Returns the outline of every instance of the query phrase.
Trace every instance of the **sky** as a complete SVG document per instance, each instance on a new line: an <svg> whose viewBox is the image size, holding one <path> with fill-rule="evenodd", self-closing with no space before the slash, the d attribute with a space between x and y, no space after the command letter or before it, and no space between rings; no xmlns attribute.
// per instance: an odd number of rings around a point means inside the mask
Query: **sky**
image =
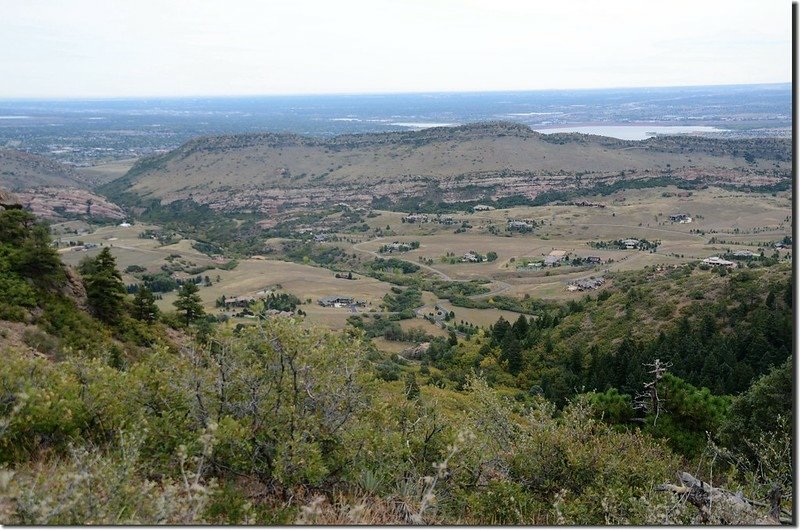
<svg viewBox="0 0 800 530"><path fill-rule="evenodd" d="M781 0L383 0L0 0L0 98L69 98L482 91L775 83L791 82L791 1Z"/></svg>

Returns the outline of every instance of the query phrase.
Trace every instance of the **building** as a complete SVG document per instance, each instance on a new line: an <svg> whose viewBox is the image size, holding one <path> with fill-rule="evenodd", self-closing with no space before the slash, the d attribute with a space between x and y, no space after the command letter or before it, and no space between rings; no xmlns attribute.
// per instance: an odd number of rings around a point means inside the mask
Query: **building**
<svg viewBox="0 0 800 530"><path fill-rule="evenodd" d="M239 297L224 298L224 305L226 308L235 307L246 307L252 302L256 301L256 298L252 296L237 296Z"/></svg>
<svg viewBox="0 0 800 530"><path fill-rule="evenodd" d="M671 214L668 219L672 222L677 222L682 224L685 223L690 223L692 222L692 218L687 214Z"/></svg>
<svg viewBox="0 0 800 530"><path fill-rule="evenodd" d="M702 264L713 266L721 266L729 268L734 268L737 266L734 262L723 259L717 256L713 256L702 260Z"/></svg>
<svg viewBox="0 0 800 530"><path fill-rule="evenodd" d="M528 232L533 230L533 226L529 223L524 221L519 221L513 220L508 222L507 229L511 231Z"/></svg>
<svg viewBox="0 0 800 530"><path fill-rule="evenodd" d="M625 247L627 249L632 249L636 248L639 243L639 240L631 238L623 240L621 242Z"/></svg>
<svg viewBox="0 0 800 530"><path fill-rule="evenodd" d="M589 263L598 264L602 262L601 258L597 256L588 256L585 260Z"/></svg>
<svg viewBox="0 0 800 530"><path fill-rule="evenodd" d="M605 279L603 277L593 278L578 280L568 285L567 288L568 291L577 291L596 290L605 283Z"/></svg>
<svg viewBox="0 0 800 530"><path fill-rule="evenodd" d="M390 253L395 252L403 252L411 250L411 246L407 244L399 242L393 242L393 243L386 245L382 252L386 252Z"/></svg>
<svg viewBox="0 0 800 530"><path fill-rule="evenodd" d="M477 212L480 211L487 211L494 210L495 208L491 206L480 204L473 206L473 211Z"/></svg>
<svg viewBox="0 0 800 530"><path fill-rule="evenodd" d="M319 298L318 302L321 306L326 307L334 307L338 308L341 307L354 305L356 304L355 300L351 297L339 296L328 296L328 297Z"/></svg>
<svg viewBox="0 0 800 530"><path fill-rule="evenodd" d="M740 250L733 253L732 257L740 259L749 259L757 256L758 255L753 252L748 250Z"/></svg>
<svg viewBox="0 0 800 530"><path fill-rule="evenodd" d="M403 217L401 221L408 223L425 223L429 222L429 217L425 214L410 214L410 215Z"/></svg>
<svg viewBox="0 0 800 530"><path fill-rule="evenodd" d="M119 226L120 227L131 227L132 225L130 223L126 222L122 222Z"/></svg>
<svg viewBox="0 0 800 530"><path fill-rule="evenodd" d="M473 263L480 262L480 258L478 255L473 252L466 252L462 258L463 263L464 262L471 262Z"/></svg>
<svg viewBox="0 0 800 530"><path fill-rule="evenodd" d="M545 257L544 262L544 266L555 266L566 259L567 259L567 251L563 250L551 250L551 252Z"/></svg>

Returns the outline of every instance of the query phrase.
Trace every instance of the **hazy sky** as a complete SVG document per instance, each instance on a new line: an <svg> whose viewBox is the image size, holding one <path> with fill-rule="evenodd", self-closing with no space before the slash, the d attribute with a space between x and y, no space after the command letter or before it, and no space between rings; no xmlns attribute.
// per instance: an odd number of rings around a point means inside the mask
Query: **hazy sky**
<svg viewBox="0 0 800 530"><path fill-rule="evenodd" d="M791 4L789 0L344 0L0 0L0 97L97 97L507 90L789 82L791 78Z"/></svg>

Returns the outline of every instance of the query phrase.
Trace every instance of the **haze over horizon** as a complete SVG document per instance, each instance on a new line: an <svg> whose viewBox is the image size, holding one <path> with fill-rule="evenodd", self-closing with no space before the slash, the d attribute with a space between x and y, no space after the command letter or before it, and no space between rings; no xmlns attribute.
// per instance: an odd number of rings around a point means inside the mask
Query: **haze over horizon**
<svg viewBox="0 0 800 530"><path fill-rule="evenodd" d="M405 2L349 0L334 3L311 0L270 2L240 1L225 6L210 0L161 2L150 0L138 2L79 0L66 4L50 0L8 1L0 25L0 47L15 51L0 57L0 99L123 99L128 98L487 92L705 86L789 83L791 78L791 4L787 0L676 2L660 5L623 0L599 3L583 0L560 4L508 0L490 3L482 0L426 2L414 0Z"/></svg>

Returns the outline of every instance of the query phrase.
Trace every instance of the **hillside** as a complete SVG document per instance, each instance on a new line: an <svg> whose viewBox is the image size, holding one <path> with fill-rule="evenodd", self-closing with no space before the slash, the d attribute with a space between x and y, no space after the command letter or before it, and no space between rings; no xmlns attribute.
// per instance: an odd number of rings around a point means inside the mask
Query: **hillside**
<svg viewBox="0 0 800 530"><path fill-rule="evenodd" d="M44 157L8 149L0 150L0 185L11 191L24 191L39 187L55 187L90 188L90 180L83 176L73 169Z"/></svg>
<svg viewBox="0 0 800 530"><path fill-rule="evenodd" d="M335 332L305 324L299 312L293 317L267 316L237 325L201 310L195 283L184 283L174 312L157 309L152 291L141 289L129 297L109 245L74 269L64 266L50 243L47 226L22 209L0 210L0 449L0 521L4 524L353 524L602 524L611 520L632 524L747 524L792 520L791 429L785 419L791 410L790 337L792 302L789 266L759 261L732 273L687 267L613 275L610 290L564 305L542 304L536 318L498 322L488 330L472 329L469 337L434 338L418 360L375 351L358 328ZM691 503L676 511L670 479L687 468L702 481L737 492L738 505ZM667 397L664 410L633 407L632 394L644 381L641 364L654 356L674 363L658 384L658 395ZM705 379L726 384L720 392L694 386ZM660 330L640 316L652 314L666 323ZM771 506L760 502L772 490Z"/></svg>
<svg viewBox="0 0 800 530"><path fill-rule="evenodd" d="M0 150L0 187L14 193L16 202L22 205L39 217L54 220L60 220L77 218L122 219L126 216L120 207L103 197L92 192L93 180L81 174L69 167L40 156L13 150Z"/></svg>
<svg viewBox="0 0 800 530"><path fill-rule="evenodd" d="M241 210L270 211L280 208L339 202L368 205L375 198L423 197L446 201L491 199L510 196L534 197L542 192L613 183L620 178L644 178L658 176L714 183L772 185L788 178L790 171L790 142L778 139L721 141L697 138L686 140L664 137L638 142L578 134L543 135L516 123L495 122L454 127L433 128L420 131L378 134L344 135L328 139L269 133L196 138L168 154L140 160L125 176L99 188L112 199L126 198L128 202L157 199L167 202L190 198L218 210Z"/></svg>

